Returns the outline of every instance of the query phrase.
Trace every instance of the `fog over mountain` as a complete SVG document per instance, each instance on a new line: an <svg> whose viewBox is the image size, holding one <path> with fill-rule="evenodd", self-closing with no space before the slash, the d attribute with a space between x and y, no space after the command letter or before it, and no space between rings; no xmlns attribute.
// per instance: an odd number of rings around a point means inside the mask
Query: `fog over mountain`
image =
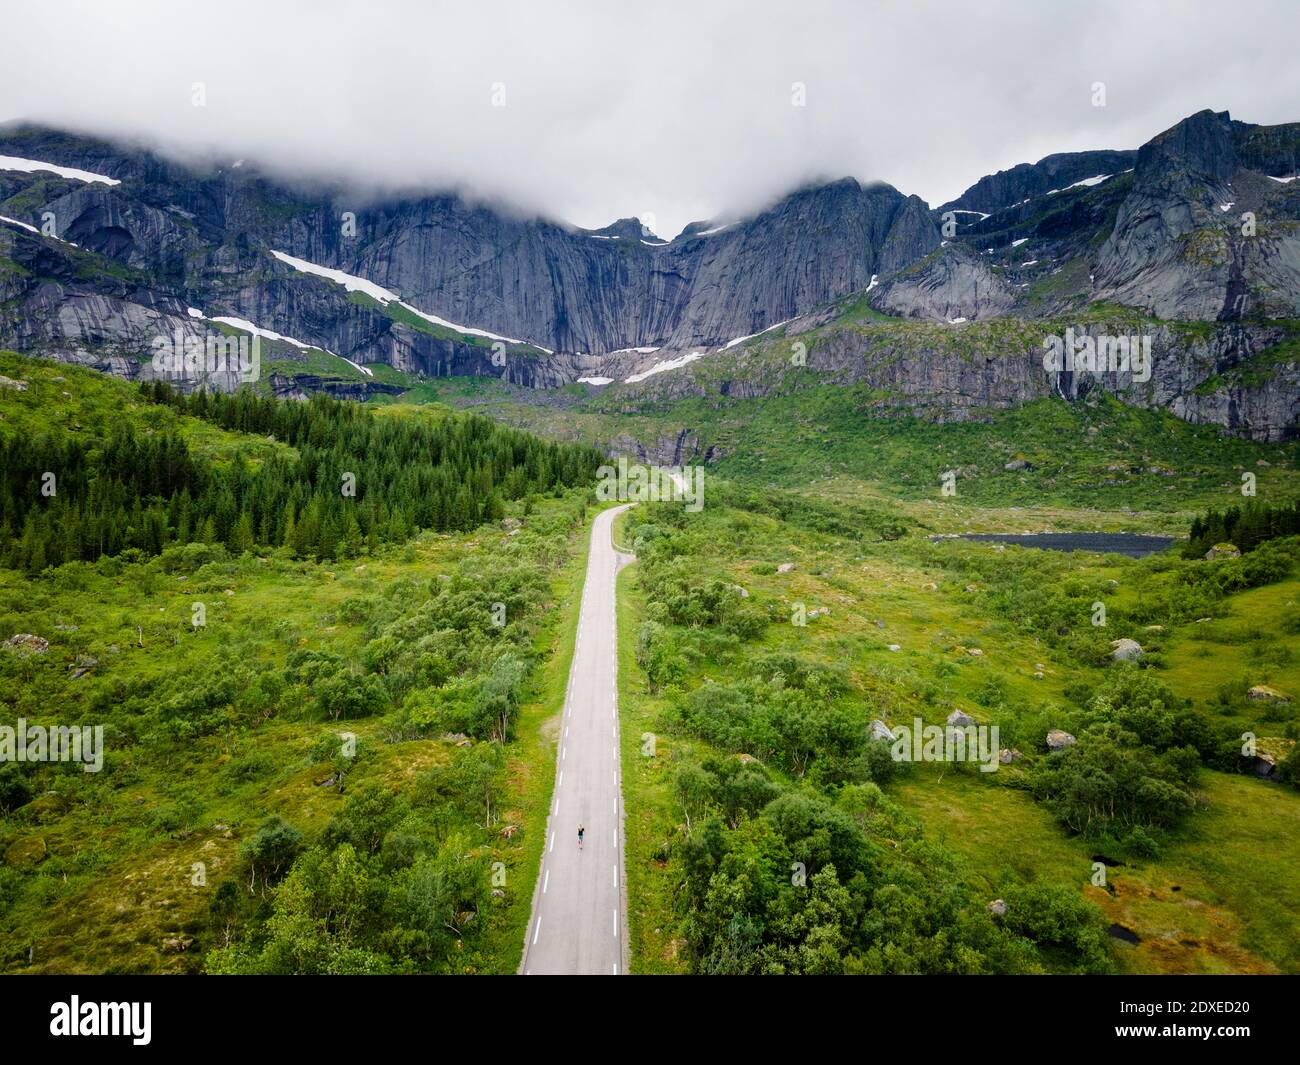
<svg viewBox="0 0 1300 1065"><path fill-rule="evenodd" d="M1133 147L1200 108L1224 109L1263 124L1293 120L1300 79L1292 54L1300 12L1284 0L1253 0L1179 19L1176 34L1164 27L1164 5L1003 3L982 5L959 18L935 3L666 2L640 8L595 3L531 4L328 3L302 7L249 3L131 5L131 16L92 2L32 6L7 0L0 7L9 45L0 75L0 121L27 119L103 135L135 137L168 153L250 155L287 176L348 175L365 184L450 186L588 228L636 214L667 238L691 221L752 211L807 180L845 176L884 180L935 205L950 200L981 176L1058 151ZM1105 85L1105 106L1094 106L1097 82ZM923 72L915 64L919 46L930 55ZM1063 42L1045 54L1042 41Z"/></svg>

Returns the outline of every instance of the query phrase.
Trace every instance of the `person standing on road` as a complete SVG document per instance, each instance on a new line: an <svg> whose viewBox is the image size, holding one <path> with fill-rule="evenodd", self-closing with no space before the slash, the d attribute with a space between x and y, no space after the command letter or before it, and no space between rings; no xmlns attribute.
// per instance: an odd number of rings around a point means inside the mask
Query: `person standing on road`
<svg viewBox="0 0 1300 1065"><path fill-rule="evenodd" d="M579 848L581 851L583 844L585 830L584 826L580 824L577 831Z"/></svg>

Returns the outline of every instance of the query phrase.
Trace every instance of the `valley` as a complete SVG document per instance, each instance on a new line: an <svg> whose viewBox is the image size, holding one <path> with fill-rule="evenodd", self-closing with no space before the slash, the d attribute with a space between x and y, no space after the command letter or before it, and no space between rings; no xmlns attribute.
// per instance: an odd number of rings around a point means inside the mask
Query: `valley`
<svg viewBox="0 0 1300 1065"><path fill-rule="evenodd" d="M5 760L0 770L0 971L33 974L1295 974L1300 972L1300 271L1300 123L1259 125L1203 109L1136 147L1061 153L985 176L939 208L888 184L844 178L806 182L754 211L694 222L666 240L638 217L587 229L455 191L365 189L337 180L297 181L255 159L200 158L25 122L0 128L0 688L5 720L103 727L103 766ZM629 496L644 483L691 489L674 503Z"/></svg>

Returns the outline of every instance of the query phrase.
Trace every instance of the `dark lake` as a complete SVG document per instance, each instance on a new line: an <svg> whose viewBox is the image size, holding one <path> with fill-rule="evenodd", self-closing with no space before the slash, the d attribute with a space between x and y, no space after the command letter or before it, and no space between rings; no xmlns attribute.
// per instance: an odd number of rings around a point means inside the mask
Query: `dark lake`
<svg viewBox="0 0 1300 1065"><path fill-rule="evenodd" d="M1026 535L1006 534L963 534L956 538L982 542L998 542L1058 551L1083 551L1103 553L1116 553L1138 558L1167 549L1175 540L1171 537L1124 533L1073 532L1069 533L1046 533ZM937 541L946 537L934 537Z"/></svg>

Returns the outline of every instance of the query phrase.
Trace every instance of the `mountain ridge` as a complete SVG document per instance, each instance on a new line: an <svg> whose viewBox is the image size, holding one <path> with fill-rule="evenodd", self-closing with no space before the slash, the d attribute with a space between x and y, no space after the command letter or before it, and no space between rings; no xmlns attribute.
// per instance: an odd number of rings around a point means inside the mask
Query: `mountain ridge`
<svg viewBox="0 0 1300 1065"><path fill-rule="evenodd" d="M1056 317L1113 302L1158 321L1267 323L1300 318L1300 187L1290 179L1300 152L1300 124L1257 126L1208 109L1190 116L1136 150L1060 153L983 178L937 210L886 184L847 178L802 186L750 217L692 224L666 242L633 217L590 231L502 210L451 192L370 201L359 211L338 186L291 187L262 174L254 162L196 171L140 148L29 125L0 130L0 154L101 174L118 183L0 168L0 345L89 364L123 376L151 376L150 342L160 334L200 337L222 321L275 339L282 394L301 391L283 367L317 353L353 366L385 366L414 377L492 374L537 389L577 382L641 381L862 295L876 314L925 323ZM1226 340L1211 368L1217 374L1258 354L1257 344ZM1269 437L1293 432L1296 408L1269 395ZM348 395L391 390L394 383L353 379ZM1205 360L1189 348L1163 354L1199 367ZM235 387L234 379L208 376L210 387ZM327 375L302 374L328 388Z"/></svg>

